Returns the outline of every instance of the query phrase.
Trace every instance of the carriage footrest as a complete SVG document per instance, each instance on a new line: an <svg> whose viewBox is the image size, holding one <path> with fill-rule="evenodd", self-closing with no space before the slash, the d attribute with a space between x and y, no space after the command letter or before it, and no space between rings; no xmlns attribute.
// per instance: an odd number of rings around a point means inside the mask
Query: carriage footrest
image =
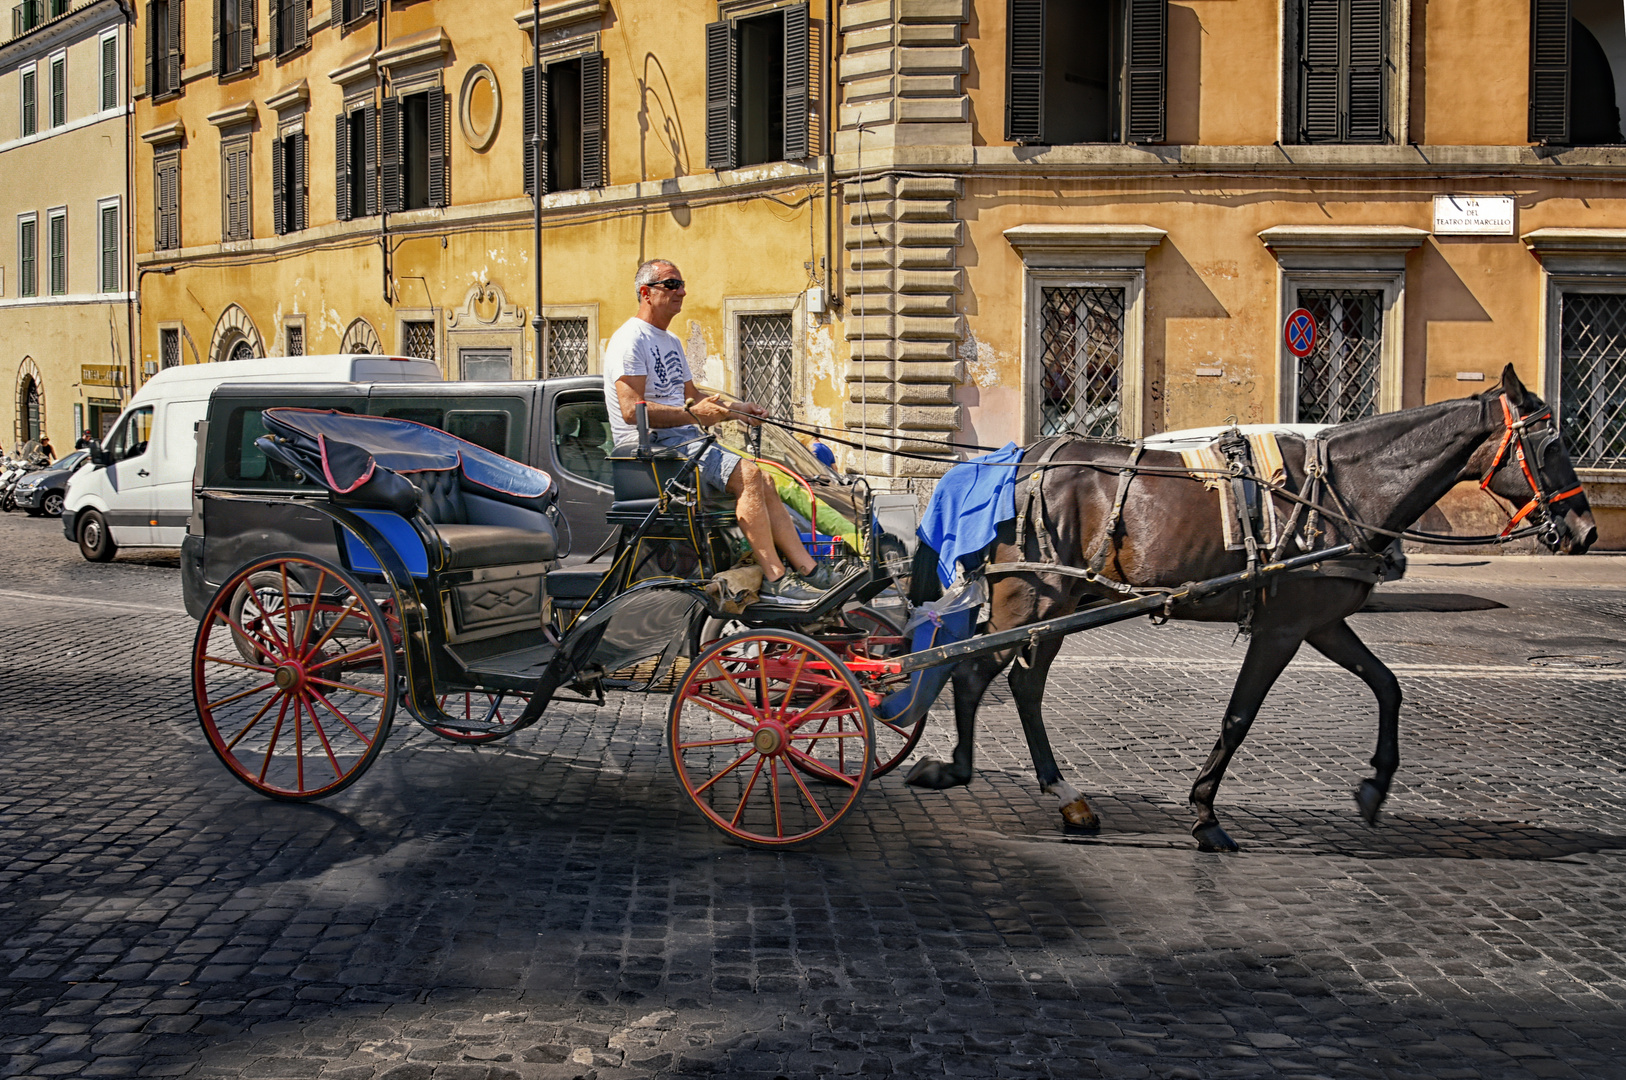
<svg viewBox="0 0 1626 1080"><path fill-rule="evenodd" d="M537 643L522 648L476 656L468 655L472 651L449 645L447 651L451 653L476 685L481 685L481 679L510 679L518 677L538 678L558 650L550 643Z"/></svg>

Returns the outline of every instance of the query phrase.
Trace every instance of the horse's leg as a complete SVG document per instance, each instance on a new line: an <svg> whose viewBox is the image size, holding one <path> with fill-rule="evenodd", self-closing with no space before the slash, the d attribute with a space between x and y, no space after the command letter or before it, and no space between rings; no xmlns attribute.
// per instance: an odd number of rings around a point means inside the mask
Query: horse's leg
<svg viewBox="0 0 1626 1080"><path fill-rule="evenodd" d="M1375 772L1374 777L1362 780L1354 796L1367 824L1374 824L1398 766L1398 715L1403 696L1397 678L1368 648L1344 621L1340 620L1307 636L1306 640L1326 657L1361 678L1375 694L1379 708L1379 726L1376 750L1371 762Z"/></svg>
<svg viewBox="0 0 1626 1080"><path fill-rule="evenodd" d="M1026 662L1020 653L1009 671L1008 679L1042 792L1056 794L1062 804L1061 811L1065 825L1075 831L1095 832L1099 830L1099 819L1082 794L1062 777L1054 757L1042 716L1042 701L1049 670L1064 641L1058 636L1039 643L1032 658Z"/></svg>
<svg viewBox="0 0 1626 1080"><path fill-rule="evenodd" d="M909 785L932 789L942 789L969 784L972 778L976 713L986 689L1010 655L1010 650L998 654L970 657L956 665L951 675L957 739L951 762L947 764L932 758L923 758L911 770L904 781Z"/></svg>
<svg viewBox="0 0 1626 1080"><path fill-rule="evenodd" d="M1244 740L1268 692L1297 651L1303 640L1302 628L1258 630L1253 636L1224 717L1221 735L1191 789L1190 800L1198 816L1192 832L1202 851L1236 851L1240 848L1218 823L1213 804L1219 784L1232 757Z"/></svg>

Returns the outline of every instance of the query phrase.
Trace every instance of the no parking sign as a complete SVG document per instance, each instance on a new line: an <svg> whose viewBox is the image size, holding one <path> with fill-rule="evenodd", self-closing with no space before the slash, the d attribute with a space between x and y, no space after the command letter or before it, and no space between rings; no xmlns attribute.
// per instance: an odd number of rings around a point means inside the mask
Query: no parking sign
<svg viewBox="0 0 1626 1080"><path fill-rule="evenodd" d="M1317 342L1317 328L1314 318L1307 309L1297 308L1288 315L1284 329L1284 337L1287 348L1295 357L1304 358L1313 351Z"/></svg>

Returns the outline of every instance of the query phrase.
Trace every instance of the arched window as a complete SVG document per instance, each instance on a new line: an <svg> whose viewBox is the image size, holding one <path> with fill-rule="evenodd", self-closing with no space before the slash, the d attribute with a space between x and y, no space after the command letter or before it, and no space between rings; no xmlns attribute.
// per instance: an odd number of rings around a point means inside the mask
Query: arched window
<svg viewBox="0 0 1626 1080"><path fill-rule="evenodd" d="M23 378L19 391L19 434L22 442L38 439L42 432L41 398L38 382L30 375Z"/></svg>

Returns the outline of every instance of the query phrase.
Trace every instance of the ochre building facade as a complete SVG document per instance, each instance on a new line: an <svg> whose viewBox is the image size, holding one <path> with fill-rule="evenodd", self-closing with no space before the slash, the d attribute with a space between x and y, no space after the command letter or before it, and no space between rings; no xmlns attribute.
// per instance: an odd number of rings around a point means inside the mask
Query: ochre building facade
<svg viewBox="0 0 1626 1080"><path fill-rule="evenodd" d="M132 367L131 262L127 222L132 190L128 167L130 28L118 0L30 0L14 8L7 38L0 42L0 336L0 364L6 391L0 402L0 437L6 450L46 435L59 454L69 451L85 427L99 435L115 419L138 374Z"/></svg>
<svg viewBox="0 0 1626 1080"><path fill-rule="evenodd" d="M892 451L933 451L940 438L992 446L1066 429L1122 437L1237 420L1332 422L1484 390L1508 362L1558 406L1609 547L1626 541L1626 158L1619 117L1626 90L1626 24L1620 4L1575 0L867 0L852 2L553 0L539 8L444 0L165 0L139 5L135 245L142 274L138 361L147 364L364 349L435 357L452 379L597 371L601 344L633 311L632 269L652 255L677 260L690 284L688 306L674 326L702 378L868 444L845 462L902 487L942 468ZM1441 505L1447 524L1474 531L1502 518L1488 497L1461 492ZM1287 347L1283 321L1297 307L1312 313L1316 347L1302 359ZM532 182L543 186L541 248L532 243ZM528 162L533 129L544 152Z"/></svg>

